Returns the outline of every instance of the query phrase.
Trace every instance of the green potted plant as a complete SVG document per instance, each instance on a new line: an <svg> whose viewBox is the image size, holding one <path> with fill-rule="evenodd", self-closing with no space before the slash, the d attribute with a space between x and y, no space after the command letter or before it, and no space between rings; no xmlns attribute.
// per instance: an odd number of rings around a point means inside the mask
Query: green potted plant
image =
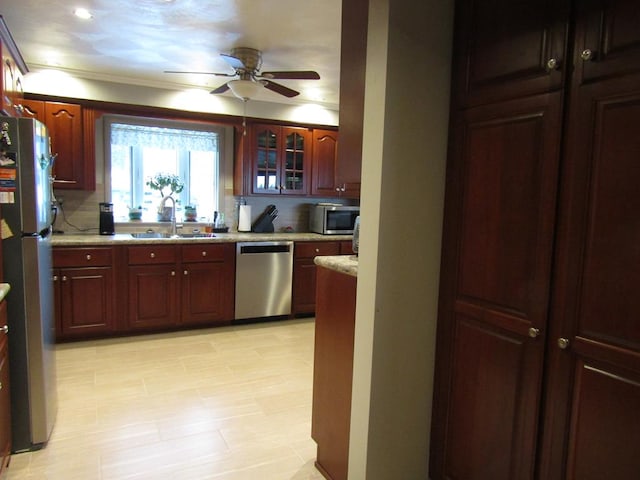
<svg viewBox="0 0 640 480"><path fill-rule="evenodd" d="M158 173L147 180L146 185L152 189L160 192L161 198L171 196L175 202L176 199L172 195L181 193L184 188L184 183L178 175L166 173ZM169 221L171 218L171 207L164 207L158 206L158 221ZM169 194L165 195L165 190L167 190Z"/></svg>

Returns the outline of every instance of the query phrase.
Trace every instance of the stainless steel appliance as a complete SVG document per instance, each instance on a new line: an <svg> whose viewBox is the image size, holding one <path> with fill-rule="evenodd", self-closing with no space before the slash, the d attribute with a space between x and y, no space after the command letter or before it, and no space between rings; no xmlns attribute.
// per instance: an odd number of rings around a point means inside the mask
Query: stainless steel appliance
<svg viewBox="0 0 640 480"><path fill-rule="evenodd" d="M354 227L356 217L360 215L360 207L356 206L348 206L333 204L321 204L311 205L310 216L310 231L327 235L334 234L352 234Z"/></svg>
<svg viewBox="0 0 640 480"><path fill-rule="evenodd" d="M287 315L291 313L292 276L293 266L293 241L274 241L272 242L240 242L236 244L236 282L235 305L235 319L243 319Z"/></svg>
<svg viewBox="0 0 640 480"><path fill-rule="evenodd" d="M52 202L50 145L46 126L35 119L0 117L0 122L6 129L0 144L2 156L0 191L2 202L2 215L12 235L5 231L3 243L3 259L4 279L12 286L7 301L8 311L12 425L12 450L18 452L39 449L46 444L52 431L57 408L54 346L55 338L51 246Z"/></svg>

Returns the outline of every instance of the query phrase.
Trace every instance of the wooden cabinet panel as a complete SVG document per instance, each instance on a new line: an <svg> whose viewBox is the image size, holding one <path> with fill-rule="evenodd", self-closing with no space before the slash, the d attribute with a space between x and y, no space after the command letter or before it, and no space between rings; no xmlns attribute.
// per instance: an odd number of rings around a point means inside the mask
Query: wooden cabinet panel
<svg viewBox="0 0 640 480"><path fill-rule="evenodd" d="M456 58L457 81L454 85L454 93L458 106L471 106L558 89L562 87L563 74L567 69L565 40L568 28L569 2L553 0L517 2L506 0L466 0L458 3L456 22ZM556 63L555 68L549 68L547 64L552 58Z"/></svg>
<svg viewBox="0 0 640 480"><path fill-rule="evenodd" d="M228 323L234 316L235 303L234 299L235 287L235 244L230 243L217 245L205 244L182 246L182 264L181 307L182 312L181 321L185 324L201 324Z"/></svg>
<svg viewBox="0 0 640 480"><path fill-rule="evenodd" d="M172 264L158 264L154 265L134 265L129 267L128 276L129 293L128 304L128 325L131 330L160 328L177 325L179 320L178 298L176 266Z"/></svg>
<svg viewBox="0 0 640 480"><path fill-rule="evenodd" d="M312 181L311 194L316 196L333 197L339 195L338 185L336 177L338 154L338 132L330 130L314 129L312 139L313 146L312 147Z"/></svg>
<svg viewBox="0 0 640 480"><path fill-rule="evenodd" d="M55 188L70 189L95 190L95 157L93 136L94 132L94 118L93 111L83 109L80 105L67 103L25 99L23 103L24 107L23 116L36 118L46 125L50 133L52 154L56 155L53 171ZM88 138L85 149L85 130Z"/></svg>
<svg viewBox="0 0 640 480"><path fill-rule="evenodd" d="M336 174L336 183L342 190L341 195L348 198L360 198L360 190L362 159L362 145L364 114L364 92L366 69L368 14L369 4L368 0L349 0L342 2L341 25L340 86L340 108L339 115L340 137Z"/></svg>
<svg viewBox="0 0 640 480"><path fill-rule="evenodd" d="M85 337L114 331L114 282L113 267L91 267L89 268L59 268L60 308L61 320L58 338Z"/></svg>
<svg viewBox="0 0 640 480"><path fill-rule="evenodd" d="M311 314L315 313L316 303L316 275L317 267L314 262L314 256L336 255L340 254L340 246L339 242L296 242L294 249L293 283L292 298L292 315Z"/></svg>
<svg viewBox="0 0 640 480"><path fill-rule="evenodd" d="M640 144L637 127L640 121L640 74L585 84L576 77L570 103L567 149L562 174L558 237L556 251L556 277L549 346L549 385L545 403L547 414L544 418L541 473L547 478L594 478L603 472L611 472L608 477L621 479L614 472L640 472L638 457L630 443L640 429L640 423L636 410L624 410L625 402L636 399L640 366L640 334L637 321L640 300L634 287L640 280L640 253L637 246L640 224L635 213L640 206L638 155ZM599 438L600 448L596 456L590 443L585 441L584 434L597 431L609 436ZM588 406L598 398L610 403L615 397L616 409L600 408L595 414ZM604 398L598 389L609 384L613 396ZM564 349L558 347L558 339L567 339L568 347Z"/></svg>
<svg viewBox="0 0 640 480"><path fill-rule="evenodd" d="M11 429L11 410L9 369L8 333L3 330L7 325L7 312L6 301L0 302L0 475L1 477L10 460L12 434Z"/></svg>
<svg viewBox="0 0 640 480"><path fill-rule="evenodd" d="M578 19L574 52L575 76L580 79L581 84L616 76L640 73L640 11L636 0L581 0L576 2Z"/></svg>
<svg viewBox="0 0 640 480"><path fill-rule="evenodd" d="M509 28L491 25L497 32L483 32L464 22L458 25L458 50L466 55L457 66L458 105L454 105L447 183L430 471L432 478L512 479L568 479L635 478L640 470L636 446L640 440L640 421L636 411L640 398L640 335L636 318L640 303L635 287L640 281L640 224L636 213L640 207L638 156L640 149L640 44L638 3L627 0L578 0L567 19L575 23L567 48L575 53L575 69L569 69L559 92L530 96L537 88L556 88L531 69L532 77L519 76L538 54L521 63L510 55L531 45L554 44L552 31L546 39L539 28L563 11L565 2L549 17L549 2L520 2L496 14L513 20ZM487 62L477 69L477 51L499 39L497 52L504 48L505 76L489 74L501 71ZM462 0L457 10L461 18L472 18L505 2ZM512 100L496 102L502 94L515 96ZM460 109L475 102L485 106ZM481 10L461 8L476 4ZM508 10L519 8L529 16ZM566 113L559 106L564 97Z"/></svg>
<svg viewBox="0 0 640 480"><path fill-rule="evenodd" d="M318 270L318 295L315 330L312 417L311 434L317 445L317 457L316 464L326 477L335 480L347 480L351 408L356 292L357 278L321 267Z"/></svg>
<svg viewBox="0 0 640 480"><path fill-rule="evenodd" d="M115 312L115 276L113 247L81 247L65 248L53 248L54 284L54 307L56 322L56 340L66 340L105 335L116 331Z"/></svg>

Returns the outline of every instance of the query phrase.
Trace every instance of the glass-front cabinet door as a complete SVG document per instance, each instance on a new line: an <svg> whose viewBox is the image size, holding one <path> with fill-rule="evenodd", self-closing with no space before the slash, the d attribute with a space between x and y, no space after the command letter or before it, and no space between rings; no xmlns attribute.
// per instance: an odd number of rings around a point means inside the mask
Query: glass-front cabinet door
<svg viewBox="0 0 640 480"><path fill-rule="evenodd" d="M256 125L254 130L255 134L254 139L254 168L253 189L254 193L279 193L280 189L280 182L278 172L278 167L280 127L265 125Z"/></svg>
<svg viewBox="0 0 640 480"><path fill-rule="evenodd" d="M311 135L309 129L265 124L254 124L252 130L253 153L252 169L253 173L252 194L283 194L304 195L309 192L310 167L311 155Z"/></svg>

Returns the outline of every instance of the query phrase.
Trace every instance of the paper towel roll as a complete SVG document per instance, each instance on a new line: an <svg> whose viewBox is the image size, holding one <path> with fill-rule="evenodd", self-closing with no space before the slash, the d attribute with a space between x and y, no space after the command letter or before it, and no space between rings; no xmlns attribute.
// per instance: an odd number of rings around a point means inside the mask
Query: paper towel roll
<svg viewBox="0 0 640 480"><path fill-rule="evenodd" d="M239 205L239 213L238 232L247 232L251 231L251 205Z"/></svg>

